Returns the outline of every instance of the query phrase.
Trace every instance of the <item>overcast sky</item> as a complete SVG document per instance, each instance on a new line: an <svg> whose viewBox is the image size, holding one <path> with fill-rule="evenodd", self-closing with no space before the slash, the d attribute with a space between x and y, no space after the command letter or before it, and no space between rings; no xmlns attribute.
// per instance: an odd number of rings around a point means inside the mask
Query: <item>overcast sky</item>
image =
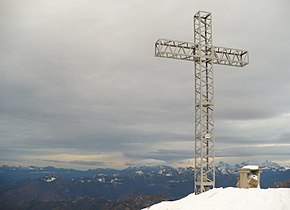
<svg viewBox="0 0 290 210"><path fill-rule="evenodd" d="M159 37L193 42L193 15L199 10L210 11L213 16L213 45L249 50L250 64L242 68L215 65L216 137L216 148L217 160L223 160L230 163L251 160L271 160L283 164L290 165L290 29L290 0L218 0L105 0L0 0L0 164L69 167L82 169L103 167L122 168L136 164L166 164L174 166L192 165L193 152L193 124L194 120L193 105L194 99L193 62L154 58L154 43Z"/></svg>

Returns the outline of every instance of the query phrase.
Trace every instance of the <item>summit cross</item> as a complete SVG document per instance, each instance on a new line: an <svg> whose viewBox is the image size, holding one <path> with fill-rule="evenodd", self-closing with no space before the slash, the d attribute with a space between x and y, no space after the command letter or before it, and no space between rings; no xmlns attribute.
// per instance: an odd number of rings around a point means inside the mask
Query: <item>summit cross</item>
<svg viewBox="0 0 290 210"><path fill-rule="evenodd" d="M194 128L195 126L194 145L195 157L194 190L195 194L199 194L215 187L215 141L214 118L214 72L213 68L214 64L218 64L239 67L243 67L249 63L248 51L223 47L212 46L212 17L211 13L203 11L198 11L194 16L194 43L164 39L158 39L155 45L155 57L169 58L190 61L194 61L195 89L195 119Z"/></svg>

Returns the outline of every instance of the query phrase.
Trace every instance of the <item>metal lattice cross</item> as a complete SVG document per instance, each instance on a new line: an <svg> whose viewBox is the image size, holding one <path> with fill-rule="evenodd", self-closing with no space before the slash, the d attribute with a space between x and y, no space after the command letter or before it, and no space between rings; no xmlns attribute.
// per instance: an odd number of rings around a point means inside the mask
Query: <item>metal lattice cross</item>
<svg viewBox="0 0 290 210"><path fill-rule="evenodd" d="M215 187L215 141L214 118L214 77L213 64L219 64L238 67L243 67L249 63L248 51L222 47L217 47L212 45L212 17L210 12L200 11L194 15L194 43L164 39L158 39L155 45L155 56L158 57L168 58L191 61L194 61L195 87L195 141L194 145L195 155L195 172L194 179L195 183L194 190L196 194L198 194Z"/></svg>

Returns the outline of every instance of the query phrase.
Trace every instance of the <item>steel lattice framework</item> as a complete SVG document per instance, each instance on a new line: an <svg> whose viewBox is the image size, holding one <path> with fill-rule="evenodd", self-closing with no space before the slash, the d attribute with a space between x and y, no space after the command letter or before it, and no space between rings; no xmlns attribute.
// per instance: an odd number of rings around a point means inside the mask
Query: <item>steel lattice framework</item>
<svg viewBox="0 0 290 210"><path fill-rule="evenodd" d="M218 64L230 66L243 67L249 63L249 56L247 51L223 47L216 47L212 45L212 17L211 13L203 11L198 11L194 16L194 43L164 39L158 39L155 45L155 56L159 57L176 59L190 61L194 61L195 87L195 141L194 145L195 155L195 161L194 190L196 194L198 194L215 187L215 141L214 118L214 74L213 65Z"/></svg>

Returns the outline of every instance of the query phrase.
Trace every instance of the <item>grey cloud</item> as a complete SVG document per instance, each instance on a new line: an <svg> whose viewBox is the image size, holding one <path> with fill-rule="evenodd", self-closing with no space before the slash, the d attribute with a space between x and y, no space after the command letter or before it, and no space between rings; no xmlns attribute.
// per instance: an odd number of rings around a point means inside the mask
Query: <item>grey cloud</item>
<svg viewBox="0 0 290 210"><path fill-rule="evenodd" d="M258 157L262 156L267 159L271 159L276 157L274 156L279 156L290 157L290 146L284 145L278 146L280 145L274 146L276 145L270 146L272 145L266 146L258 146L254 144L250 146L245 146L237 145L232 147L222 146L218 146L216 150L216 157L232 157L236 158L243 157ZM126 156L130 158L147 159L152 158L156 160L160 160L164 161L168 164L186 159L190 159L194 158L194 154L193 148L190 150L184 150L164 149L160 149L156 151L147 153L137 152L126 153Z"/></svg>
<svg viewBox="0 0 290 210"><path fill-rule="evenodd" d="M42 161L52 163L58 163L73 164L81 165L90 166L94 166L101 167L106 166L108 165L104 162L100 161L84 161L80 160L70 161L52 160L39 160Z"/></svg>
<svg viewBox="0 0 290 210"><path fill-rule="evenodd" d="M159 1L126 1L118 2L111 0L103 2L95 1L73 1L61 0L57 2L41 0L36 2L29 0L24 3L20 1L1 1L0 24L0 94L1 98L0 111L0 147L7 152L1 153L1 159L10 152L9 159L29 153L38 156L34 149L57 148L78 149L84 151L100 151L104 152L119 151L129 158L153 158L165 160L174 160L190 157L190 152L169 150L167 151L151 147L161 142L187 142L193 140L193 63L154 58L154 41L159 37L192 41L192 15L200 8L206 8L213 13L214 44L220 46L230 46L250 50L250 64L243 69L226 68L222 66L215 66L217 141L221 146L225 144L251 144L263 142L287 143L287 124L271 123L282 114L290 112L289 82L290 74L287 55L289 50L289 30L280 26L287 26L289 2L285 1L280 2L266 1L235 3L224 0L220 2L210 2L186 1L182 4L171 1L166 3ZM238 123L256 120L270 120L261 128L254 129L241 128ZM129 153L132 149L145 151L139 154ZM8 148L15 148L19 153L12 151ZM263 129L267 129L268 138L264 133ZM281 28L281 32L277 34L276 28ZM183 11L182 15L175 11ZM220 5L227 5L226 9ZM264 12L260 12L261 6Z"/></svg>
<svg viewBox="0 0 290 210"><path fill-rule="evenodd" d="M138 151L139 152L129 151L125 153L126 157L134 159L142 160L143 159L152 159L165 162L168 164L181 160L192 158L193 158L193 151L191 150L183 150L165 149L157 149L159 150L146 152Z"/></svg>
<svg viewBox="0 0 290 210"><path fill-rule="evenodd" d="M276 145L278 146L257 146L259 147L253 146L248 146L238 147L219 149L216 153L217 157L238 157L257 156L269 156L267 157L276 156L284 156L289 157L290 155L290 148L289 144L288 146L282 145L283 146Z"/></svg>
<svg viewBox="0 0 290 210"><path fill-rule="evenodd" d="M85 165L92 166L96 166L100 167L102 166L106 166L108 165L104 162L98 161L79 161L75 160L77 161L70 161L67 163L76 164Z"/></svg>

